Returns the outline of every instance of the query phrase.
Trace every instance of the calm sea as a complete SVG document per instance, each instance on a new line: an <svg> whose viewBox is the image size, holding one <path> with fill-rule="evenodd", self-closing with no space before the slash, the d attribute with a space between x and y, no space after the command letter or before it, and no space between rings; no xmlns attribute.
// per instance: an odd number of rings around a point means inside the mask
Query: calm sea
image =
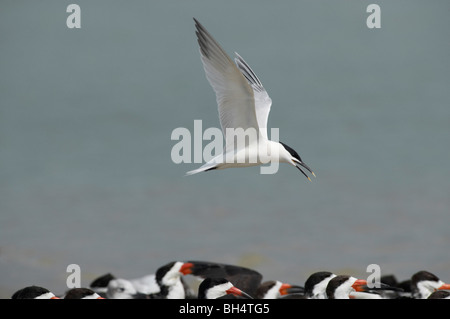
<svg viewBox="0 0 450 319"><path fill-rule="evenodd" d="M381 9L381 29L369 29L366 24L368 1L199 1L75 1L81 7L81 29L67 29L67 1L3 1L0 5L0 297L7 298L18 289L32 284L46 287L59 294L65 291L68 264L80 265L83 287L108 271L119 277L133 278L152 273L160 266L174 260L204 260L243 265L259 270L266 278L302 284L310 273L320 270L365 277L368 264L380 264L382 274L394 274L402 281L418 270L426 269L450 282L450 54L449 1L377 1ZM214 93L205 77L198 50L192 17L196 17L231 54L235 51L244 57L260 78L273 101L269 126L279 128L280 140L294 148L318 176L310 182L297 170L283 163L276 175L261 175L258 167L214 171L187 177L184 173L202 164L174 164L171 158L171 132L180 126L193 130L194 120L202 119L204 128L219 127Z"/></svg>

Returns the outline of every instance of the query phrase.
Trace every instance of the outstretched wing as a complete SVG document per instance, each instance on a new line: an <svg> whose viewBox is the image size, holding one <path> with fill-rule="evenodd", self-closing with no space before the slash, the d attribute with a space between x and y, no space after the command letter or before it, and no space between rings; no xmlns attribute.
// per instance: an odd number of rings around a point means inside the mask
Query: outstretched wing
<svg viewBox="0 0 450 319"><path fill-rule="evenodd" d="M267 128L268 118L270 111L272 101L259 79L250 67L236 51L235 54L236 56L235 61L239 69L253 89L254 95L255 104L255 108L257 119L258 125L262 135L267 139Z"/></svg>
<svg viewBox="0 0 450 319"><path fill-rule="evenodd" d="M224 278L231 282L235 286L254 297L257 289L261 283L263 276L255 270L244 267L233 265L202 261L186 261L194 264L191 275L202 278Z"/></svg>
<svg viewBox="0 0 450 319"><path fill-rule="evenodd" d="M227 128L241 128L245 130L249 128L253 128L259 131L258 121L255 109L255 101L254 90L236 65L206 29L194 18L196 29L196 33L200 48L201 58L207 78L215 92L217 101L220 121L224 136Z"/></svg>

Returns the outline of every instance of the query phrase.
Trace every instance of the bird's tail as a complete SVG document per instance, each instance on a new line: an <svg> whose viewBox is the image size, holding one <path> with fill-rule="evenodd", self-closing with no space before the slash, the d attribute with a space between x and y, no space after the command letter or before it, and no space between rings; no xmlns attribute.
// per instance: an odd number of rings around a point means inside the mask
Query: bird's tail
<svg viewBox="0 0 450 319"><path fill-rule="evenodd" d="M209 165L204 165L197 169L186 172L185 176L197 174L198 173L207 171L216 169L217 167Z"/></svg>
<svg viewBox="0 0 450 319"><path fill-rule="evenodd" d="M221 168L223 165L223 156L222 154L217 156L216 157L204 164L200 167L194 170L188 171L185 175L185 176L189 175L193 175L199 173L207 171Z"/></svg>

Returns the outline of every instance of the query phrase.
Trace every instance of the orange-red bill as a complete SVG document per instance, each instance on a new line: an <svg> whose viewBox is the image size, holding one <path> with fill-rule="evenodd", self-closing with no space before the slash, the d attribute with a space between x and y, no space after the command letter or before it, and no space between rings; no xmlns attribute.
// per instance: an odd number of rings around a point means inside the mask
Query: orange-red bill
<svg viewBox="0 0 450 319"><path fill-rule="evenodd" d="M450 290L450 284L445 283L439 287L438 290Z"/></svg>
<svg viewBox="0 0 450 319"><path fill-rule="evenodd" d="M363 292L361 291L366 291L367 285L367 281L365 280L359 279L357 280L356 280L352 286L352 288L356 291Z"/></svg>
<svg viewBox="0 0 450 319"><path fill-rule="evenodd" d="M295 294L304 293L304 287L299 286L285 283L283 283L280 288L279 291L281 296L282 295Z"/></svg>
<svg viewBox="0 0 450 319"><path fill-rule="evenodd" d="M248 295L248 294L237 288L233 286L227 290L226 291L227 294L231 294L244 297L250 299L252 299L252 297Z"/></svg>
<svg viewBox="0 0 450 319"><path fill-rule="evenodd" d="M292 286L292 285L285 283L283 283L279 289L280 295L287 295L289 293L288 290L293 287Z"/></svg>
<svg viewBox="0 0 450 319"><path fill-rule="evenodd" d="M181 267L179 271L181 273L184 275L191 274L192 272L192 267L195 265L192 263L184 263Z"/></svg>

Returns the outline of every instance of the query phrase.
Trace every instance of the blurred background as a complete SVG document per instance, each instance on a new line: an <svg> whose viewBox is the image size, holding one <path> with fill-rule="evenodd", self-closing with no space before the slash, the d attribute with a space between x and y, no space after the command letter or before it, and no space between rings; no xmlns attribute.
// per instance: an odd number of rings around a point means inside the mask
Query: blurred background
<svg viewBox="0 0 450 319"><path fill-rule="evenodd" d="M173 1L61 1L2 1L0 5L0 298L8 298L17 290L34 283L60 294L66 290L67 264L80 265L82 287L107 271L124 278L134 278L155 272L158 267L174 260L204 260L248 266L260 271L265 278L302 284L311 273L321 270L366 277L366 266L376 263L384 274L394 274L402 281L423 268L450 282L450 102L450 18L450 1L437 1L267 1L253 0L209 1L205 0ZM184 173L202 164L173 164L170 153L177 141L171 141L171 132L179 126L193 130L194 119L203 119L203 128L220 127L214 93L204 75L194 31L193 17L197 18L230 54L237 51L254 69L273 100L268 126L280 128L280 140L294 148L318 176L310 182L297 170L283 163L276 175L261 175L259 167L216 171L187 177ZM73 2L81 6L81 29L66 28L67 6ZM381 29L368 29L366 8L371 2L381 6Z"/></svg>

